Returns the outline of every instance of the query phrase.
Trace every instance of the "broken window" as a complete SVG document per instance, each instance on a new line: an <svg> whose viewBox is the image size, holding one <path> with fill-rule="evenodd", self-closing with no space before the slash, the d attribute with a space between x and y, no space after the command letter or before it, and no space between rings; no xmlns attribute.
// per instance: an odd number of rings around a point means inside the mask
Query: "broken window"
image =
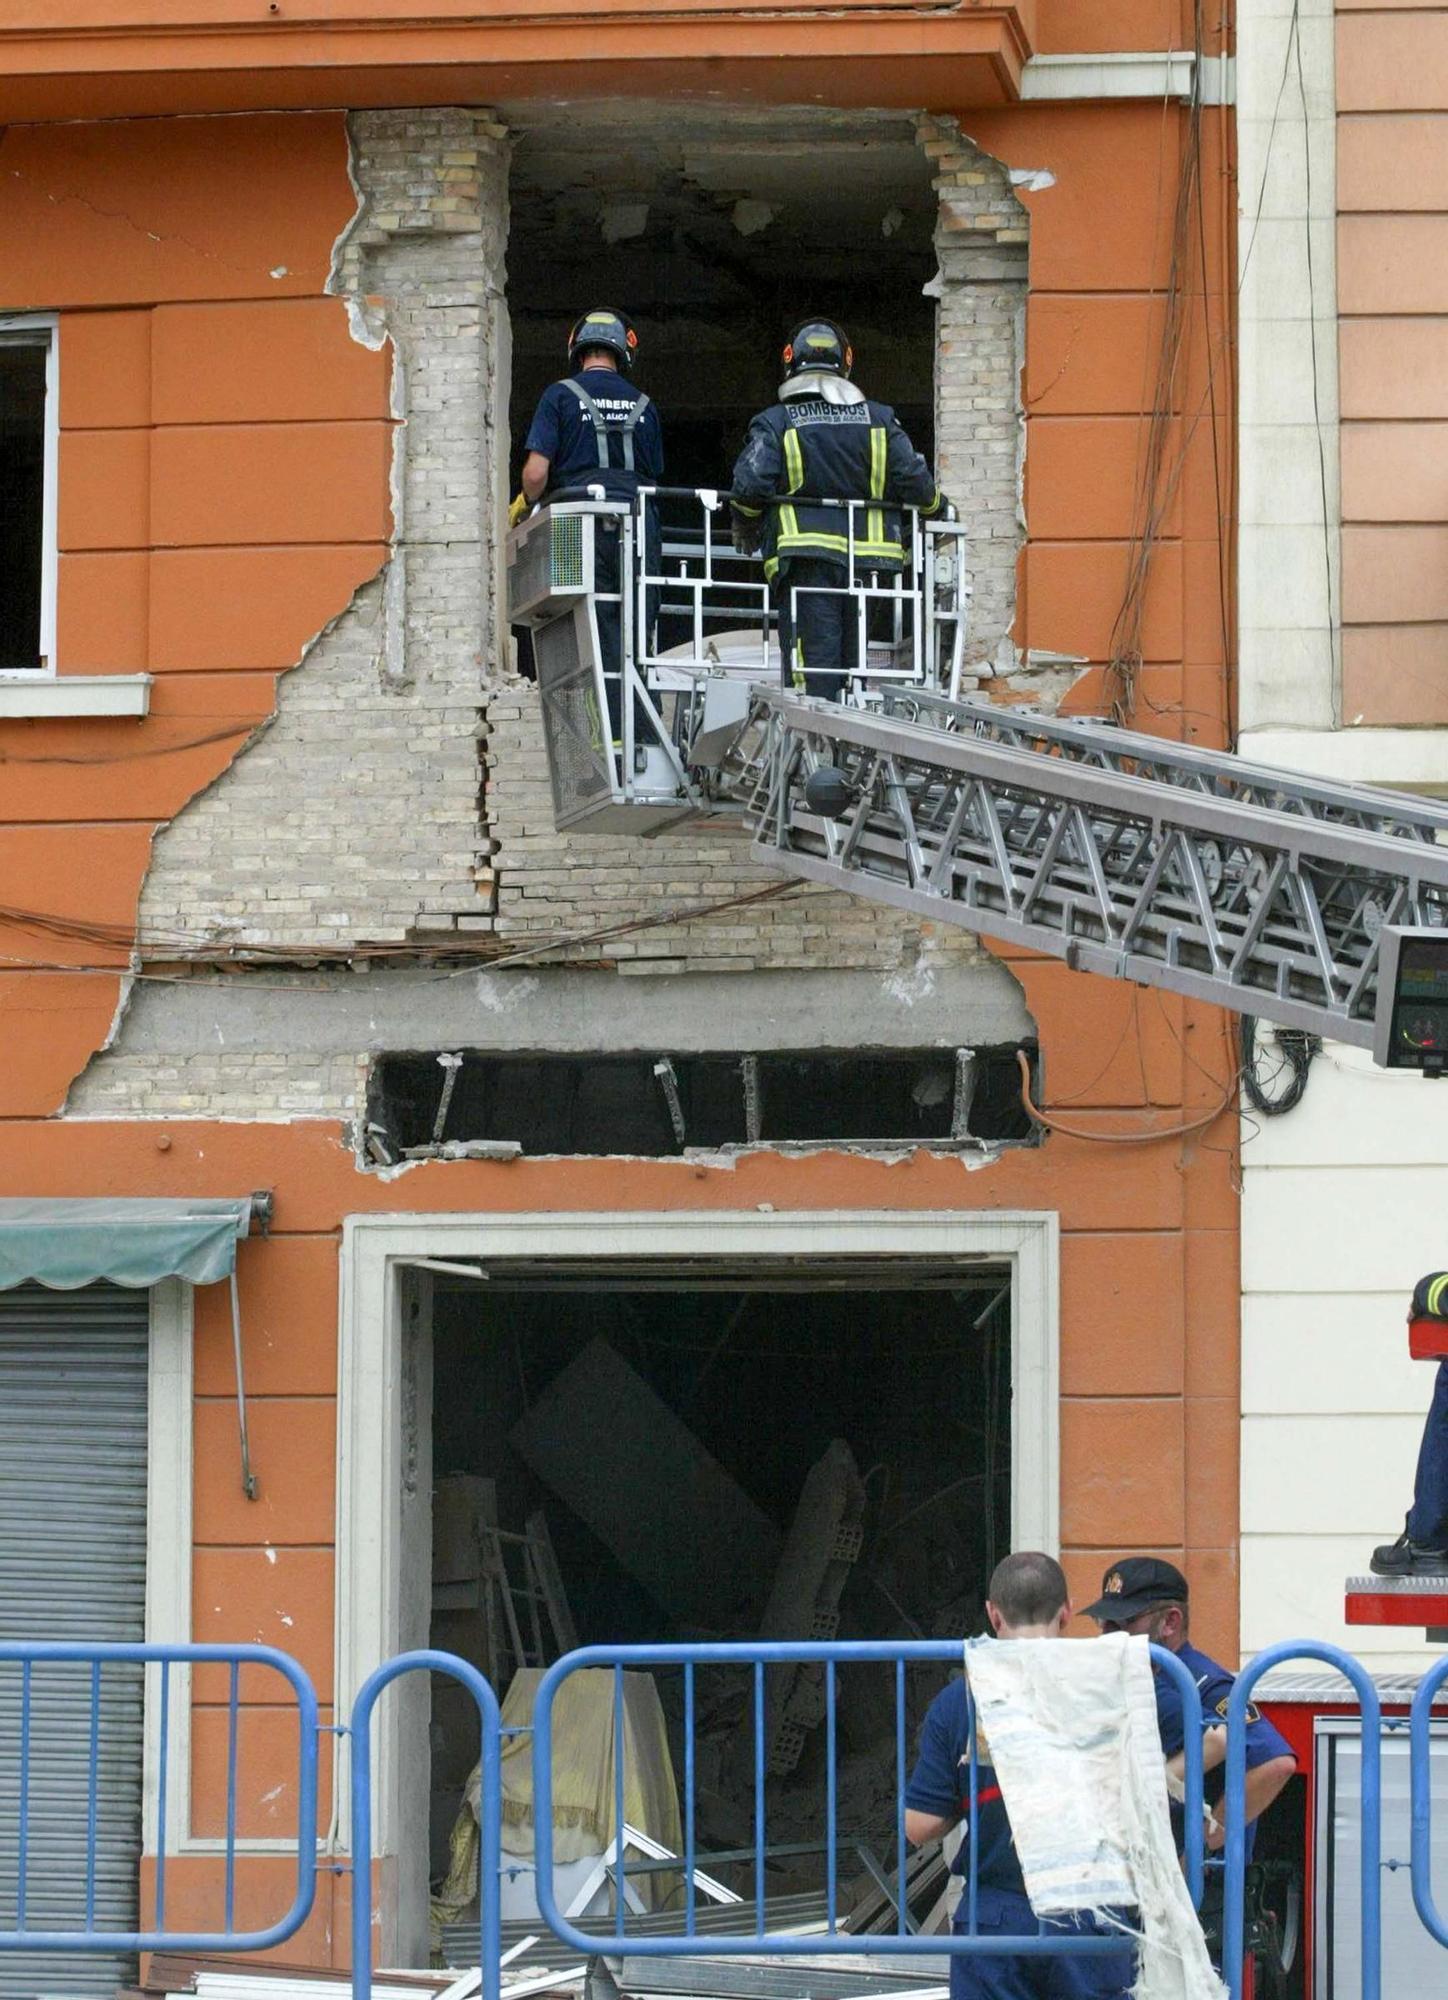
<svg viewBox="0 0 1448 2000"><path fill-rule="evenodd" d="M370 1152L380 1163L448 1148L516 1151L530 1155L667 1155L740 1146L1021 1143L1035 1136L1023 1104L1017 1046L981 1049L843 1050L595 1055L497 1055L480 1051L383 1055L373 1068L368 1111Z"/></svg>
<svg viewBox="0 0 1448 2000"><path fill-rule="evenodd" d="M919 448L929 456L934 446L935 302L923 290L936 269L933 239L938 207L930 161L916 142L913 118L905 114L707 107L670 101L548 108L533 104L505 108L518 137L511 174L508 262L512 355L511 427L515 492L523 439L540 392L565 372L567 332L580 311L603 304L628 312L639 333L638 377L662 414L668 485L725 489L751 415L776 400L782 342L804 316L823 313L843 323L854 342L857 381L870 397L892 404Z"/></svg>
<svg viewBox="0 0 1448 2000"><path fill-rule="evenodd" d="M54 665L53 608L55 447L54 332L49 323L0 318L0 577L0 672L35 671Z"/></svg>

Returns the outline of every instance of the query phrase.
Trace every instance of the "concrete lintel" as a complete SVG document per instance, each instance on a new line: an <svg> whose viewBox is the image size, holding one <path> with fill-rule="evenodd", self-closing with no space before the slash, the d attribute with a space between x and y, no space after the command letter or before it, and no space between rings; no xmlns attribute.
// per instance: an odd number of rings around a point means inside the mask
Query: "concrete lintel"
<svg viewBox="0 0 1448 2000"><path fill-rule="evenodd" d="M514 1052L705 1051L986 1045L1015 1042L1033 1031L1021 990L1008 970L993 961L966 965L928 961L904 971L760 972L742 984L727 974L685 974L665 979L629 978L578 970L470 972L446 979L429 972L375 971L367 975L299 973L294 984L270 968L255 987L243 975L137 987L124 1028L125 1053L180 1054L203 1049L289 1051L300 1061L313 1056L458 1047Z"/></svg>

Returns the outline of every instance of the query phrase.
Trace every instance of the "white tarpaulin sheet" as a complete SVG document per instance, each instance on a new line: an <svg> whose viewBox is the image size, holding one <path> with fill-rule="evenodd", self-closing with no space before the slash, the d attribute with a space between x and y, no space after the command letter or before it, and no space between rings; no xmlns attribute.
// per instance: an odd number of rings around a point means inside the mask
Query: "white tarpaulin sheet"
<svg viewBox="0 0 1448 2000"><path fill-rule="evenodd" d="M965 1648L966 1671L988 1755L1003 1795L1030 1902L1038 1917L1135 1908L1141 1932L1135 2000L1225 2000L1225 1989L1212 1968L1177 1855L1171 1827L1147 1640L1116 1633L1090 1642L1055 1640L970 1641Z"/></svg>

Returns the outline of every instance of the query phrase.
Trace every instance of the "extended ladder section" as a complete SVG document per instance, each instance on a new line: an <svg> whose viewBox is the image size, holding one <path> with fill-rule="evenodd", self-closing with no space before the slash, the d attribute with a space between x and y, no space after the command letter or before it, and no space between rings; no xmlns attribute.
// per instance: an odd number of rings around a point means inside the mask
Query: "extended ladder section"
<svg viewBox="0 0 1448 2000"><path fill-rule="evenodd" d="M1072 966L1180 992L1373 1050L1379 1063L1443 1073L1448 1063L1448 808L1430 800L1326 782L1092 721L1049 718L958 696L967 599L959 531L907 519L907 560L898 574L844 578L863 662L841 703L806 698L781 687L768 592L755 559L735 552L720 535L718 494L645 494L632 509L575 501L541 510L510 541L512 616L532 625L558 824L647 832L693 814L726 814L750 827L757 857L795 875L1065 959ZM595 588L597 535L618 540L610 591Z"/></svg>
<svg viewBox="0 0 1448 2000"><path fill-rule="evenodd" d="M800 875L1060 957L1077 967L1171 989L1344 1041L1373 1046L1381 950L1390 930L1406 926L1441 932L1448 965L1448 811L1429 801L1340 787L1097 724L1030 718L981 702L890 695L875 714L758 690L750 729L730 754L759 856ZM1425 995L1418 1029L1448 1037L1448 984L1439 999Z"/></svg>

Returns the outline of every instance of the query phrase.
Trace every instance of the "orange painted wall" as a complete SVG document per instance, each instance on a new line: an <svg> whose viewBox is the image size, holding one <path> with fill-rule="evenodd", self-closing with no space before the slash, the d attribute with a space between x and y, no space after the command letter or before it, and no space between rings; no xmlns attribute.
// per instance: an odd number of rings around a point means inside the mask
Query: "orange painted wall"
<svg viewBox="0 0 1448 2000"><path fill-rule="evenodd" d="M1076 1132L967 1176L954 1161L745 1158L728 1174L665 1161L425 1165L388 1184L356 1171L342 1131L331 1124L68 1124L49 1115L111 1021L121 954L153 831L231 757L241 737L158 756L179 739L253 723L268 714L277 676L383 558L387 531L387 363L350 342L340 306L321 295L332 241L351 213L340 119L320 116L45 129L5 138L25 201L0 221L5 306L61 308L65 502L60 639L64 672L150 670L158 680L146 722L0 723L8 828L0 827L6 899L103 919L118 937L78 969L0 974L0 1035L17 1054L0 1078L0 1194L277 1193L274 1235L242 1246L240 1275L260 1502L239 1494L228 1321L220 1291L197 1296L195 1637L268 1640L296 1652L330 1699L339 1226L349 1212L635 1208L1057 1209L1062 1223L1062 1536L1075 1590L1094 1592L1104 1561L1129 1547L1179 1555L1193 1580L1197 1630L1225 1657L1236 1649L1238 1310L1235 1119L1146 1146L1112 1139L1211 1119L1236 1067L1225 1022L1213 1010L1015 957L1042 1040L1047 1101ZM1014 166L1049 169L1055 184L1027 197L1032 226L1026 374L1028 543L1021 565L1021 642L1087 656L1074 707L1099 702L1113 619L1126 578L1133 487L1167 260L1181 114L1152 104L966 113L970 136ZM1182 474L1151 569L1141 725L1221 740L1228 679L1218 521L1230 480L1231 386L1222 365L1227 153L1219 120L1205 133L1207 312L1198 298L1176 397ZM265 1688L248 1684L245 1831L269 1827L283 1713ZM196 1830L215 1827L221 1788L219 1684L197 1686ZM218 1919L220 1868L197 1858L171 1868L172 1921ZM318 1913L286 1958L342 1961L346 1891L324 1878ZM287 1900L279 1863L244 1868L243 1905L271 1919ZM63 948L0 913L0 951L48 964ZM1126 44L1155 9L1124 2L1112 15Z"/></svg>
<svg viewBox="0 0 1448 2000"><path fill-rule="evenodd" d="M333 243L353 212L343 119L330 116L141 122L10 130L3 136L6 200L0 210L0 309L59 312L61 422L57 652L62 674L151 673L157 677L145 720L0 720L4 821L0 826L0 1046L37 1052L0 1070L0 1114L41 1116L60 1108L68 1082L106 1035L120 995L114 971L26 971L23 966L123 965L153 832L220 772L272 710L277 677L387 556L390 361L351 340L342 303L322 296ZM121 948L87 952L27 924L25 914L48 911L107 927Z"/></svg>
<svg viewBox="0 0 1448 2000"><path fill-rule="evenodd" d="M1448 723L1448 349L1442 336L1448 293L1442 267L1448 232L1448 37L1442 13L1408 6L1338 6L1338 270L1342 540L1343 722L1414 727Z"/></svg>

